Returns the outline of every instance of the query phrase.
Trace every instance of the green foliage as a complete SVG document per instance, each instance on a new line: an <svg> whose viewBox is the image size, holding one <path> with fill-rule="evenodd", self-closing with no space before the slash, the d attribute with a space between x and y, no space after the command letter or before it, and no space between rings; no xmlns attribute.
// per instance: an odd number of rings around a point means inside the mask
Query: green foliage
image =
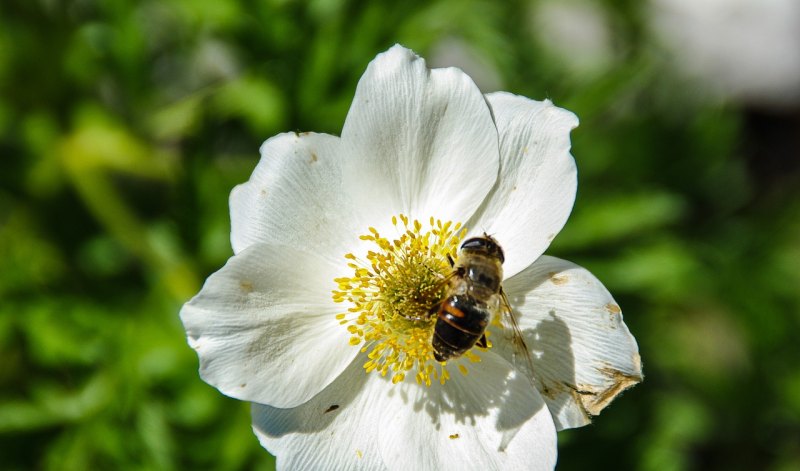
<svg viewBox="0 0 800 471"><path fill-rule="evenodd" d="M572 137L581 175L574 215L548 252L589 267L615 294L640 345L647 378L589 427L560 434L560 469L787 469L800 467L800 347L800 200L797 193L798 173L764 174L754 158L745 109L696 101L650 41L635 2L601 2L612 31L608 59L591 69L579 69L530 20L541 2L470 0L379 2L333 0L197 1L10 1L0 7L0 359L0 467L11 470L160 469L273 469L274 461L251 434L248 405L226 398L198 378L196 354L187 347L177 312L230 254L227 196L233 186L248 179L263 139L287 130L339 133L359 76L375 54L400 41L440 65L452 65L443 42L459 45L490 68L499 88L535 98L547 98L576 112L583 122Z"/></svg>

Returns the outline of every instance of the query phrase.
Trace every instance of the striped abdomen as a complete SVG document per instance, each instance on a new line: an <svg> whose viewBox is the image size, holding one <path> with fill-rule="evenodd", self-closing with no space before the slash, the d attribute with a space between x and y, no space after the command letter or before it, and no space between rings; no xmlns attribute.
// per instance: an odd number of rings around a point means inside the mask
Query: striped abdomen
<svg viewBox="0 0 800 471"><path fill-rule="evenodd" d="M437 312L438 316L434 329L432 344L434 352L434 358L438 361L445 361L451 358L460 356L475 345L483 336L490 319L491 315L485 305L472 296L464 294L450 296L440 304Z"/></svg>

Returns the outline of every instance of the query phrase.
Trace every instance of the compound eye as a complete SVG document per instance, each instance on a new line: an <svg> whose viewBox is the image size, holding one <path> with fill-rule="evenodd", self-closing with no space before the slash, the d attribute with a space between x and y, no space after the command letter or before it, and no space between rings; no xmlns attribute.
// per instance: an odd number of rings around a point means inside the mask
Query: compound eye
<svg viewBox="0 0 800 471"><path fill-rule="evenodd" d="M484 251L489 248L489 242L487 238L481 237L477 237L466 240L462 245L460 249L473 250L479 250Z"/></svg>
<svg viewBox="0 0 800 471"><path fill-rule="evenodd" d="M481 237L475 237L467 240L461 245L461 249L464 250L484 253L484 254L498 258L502 264L504 261L504 254L499 244L490 237L486 236Z"/></svg>
<svg viewBox="0 0 800 471"><path fill-rule="evenodd" d="M501 247L497 244L495 244L496 250L496 255L499 260L501 264L504 263L504 253Z"/></svg>

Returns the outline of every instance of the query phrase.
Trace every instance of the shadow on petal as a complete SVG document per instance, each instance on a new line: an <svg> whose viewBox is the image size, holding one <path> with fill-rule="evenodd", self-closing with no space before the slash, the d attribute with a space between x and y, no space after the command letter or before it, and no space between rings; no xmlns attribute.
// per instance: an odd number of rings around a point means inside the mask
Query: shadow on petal
<svg viewBox="0 0 800 471"><path fill-rule="evenodd" d="M523 329L523 336L532 356L534 370L532 372L520 353L511 351L510 342L503 342L499 350L504 357L513 359L514 365L533 381L535 386L545 399L549 408L557 423L562 411L572 415L576 412L570 410L573 403L582 404L580 397L581 393L576 385L576 373L575 356L572 345L573 341L569 327L565 321L559 317L555 309L550 309L547 316L533 328ZM510 302L518 319L523 315L520 308L525 305L526 297L520 294L510 298ZM590 414L581 406L580 417L574 417L583 424L590 423ZM540 279L529 290L534 291L545 279ZM548 378L558 378L558 381Z"/></svg>
<svg viewBox="0 0 800 471"><path fill-rule="evenodd" d="M575 360L572 348L572 337L565 321L558 317L555 310L550 310L548 318L538 324L536 328L527 330L525 336L535 358L536 365L540 365L543 370L548 367L558 370L559 381L547 380L544 374L537 371L533 373L540 391L547 401L552 414L558 416L574 402L581 404L580 393L576 385ZM590 415L582 409L583 418L587 424L590 420Z"/></svg>
<svg viewBox="0 0 800 471"><path fill-rule="evenodd" d="M468 365L468 374L464 376L458 373L443 386L439 384L426 387L411 383L388 393L398 394L403 401L412 405L414 411L426 413L434 430L439 431L443 422L450 426L454 424L470 427L483 426L489 421L493 424L492 428L503 437L497 445L498 451L503 451L508 445L523 425L540 412L546 405L529 378L517 370L503 358L489 351L480 353L481 362Z"/></svg>
<svg viewBox="0 0 800 471"><path fill-rule="evenodd" d="M482 362L470 365L467 376L458 373L443 385L422 386L411 380L395 385L387 378L374 373L365 374L361 355L330 385L308 402L289 410L255 404L252 411L254 431L263 445L286 465L307 466L333 462L358 465L373 464L376 456L386 465L418 460L429 468L431 464L455 463L469 459L471 464L475 453L481 456L482 463L492 470L509 459L518 460L543 437L542 453L555 448L555 429L543 399L528 379L504 359L490 351L481 354Z"/></svg>
<svg viewBox="0 0 800 471"><path fill-rule="evenodd" d="M586 425L623 391L642 380L641 363L636 342L622 319L621 310L605 287L588 271L572 263L544 255L530 267L504 283L524 336L533 355L533 366L531 374L544 398L559 430ZM506 358L514 358L508 348L497 350Z"/></svg>

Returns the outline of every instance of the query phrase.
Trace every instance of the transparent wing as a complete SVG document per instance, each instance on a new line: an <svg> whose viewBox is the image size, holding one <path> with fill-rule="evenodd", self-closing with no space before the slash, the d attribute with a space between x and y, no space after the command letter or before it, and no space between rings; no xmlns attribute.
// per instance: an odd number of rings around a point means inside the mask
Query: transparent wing
<svg viewBox="0 0 800 471"><path fill-rule="evenodd" d="M534 380L534 367L531 352L525 341L521 330L517 321L505 292L501 289L500 294L500 319L503 329L505 337L510 341L512 348L512 362L517 369L525 373L532 383Z"/></svg>
<svg viewBox="0 0 800 471"><path fill-rule="evenodd" d="M459 274L455 269L446 275L442 275L440 279L437 283L434 289L438 291L440 290L444 291L446 286L452 283L452 280ZM421 317L406 315L406 318L410 320L415 321L425 320L429 319L431 315L435 315L438 308L445 299L446 299L446 295L443 295L443 297L430 306L429 315L424 317L420 316Z"/></svg>

